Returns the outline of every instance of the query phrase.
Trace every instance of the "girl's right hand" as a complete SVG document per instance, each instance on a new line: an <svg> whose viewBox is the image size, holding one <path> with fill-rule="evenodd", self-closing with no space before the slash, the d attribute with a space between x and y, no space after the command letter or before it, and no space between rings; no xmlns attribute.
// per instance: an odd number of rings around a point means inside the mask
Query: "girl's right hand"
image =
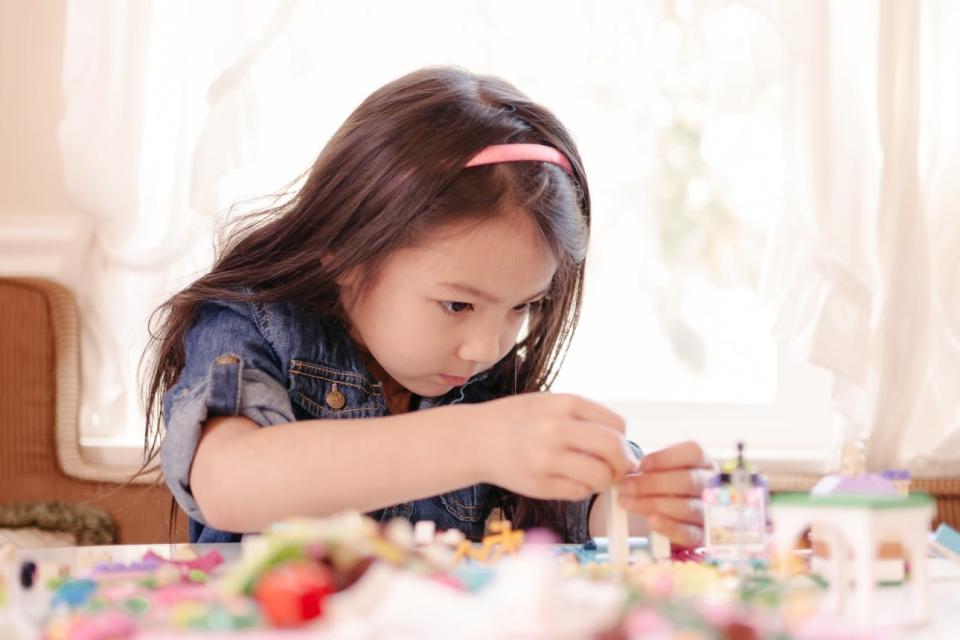
<svg viewBox="0 0 960 640"><path fill-rule="evenodd" d="M529 393L468 406L474 410L480 465L483 480L528 497L540 499L581 500L605 490L635 467L638 462L624 438L625 424L620 416L599 404L573 394Z"/></svg>

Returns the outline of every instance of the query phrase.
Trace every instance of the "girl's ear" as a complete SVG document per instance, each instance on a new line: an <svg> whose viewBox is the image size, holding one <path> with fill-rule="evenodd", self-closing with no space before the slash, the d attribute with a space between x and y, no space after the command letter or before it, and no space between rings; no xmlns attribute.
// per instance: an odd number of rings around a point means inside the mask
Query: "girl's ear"
<svg viewBox="0 0 960 640"><path fill-rule="evenodd" d="M359 281L359 268L355 268L334 278L334 281L340 288L353 289Z"/></svg>
<svg viewBox="0 0 960 640"><path fill-rule="evenodd" d="M358 269L354 268L347 272L334 277L334 282L341 288L354 286L358 279ZM320 257L322 266L328 270L333 258L332 254L327 253Z"/></svg>

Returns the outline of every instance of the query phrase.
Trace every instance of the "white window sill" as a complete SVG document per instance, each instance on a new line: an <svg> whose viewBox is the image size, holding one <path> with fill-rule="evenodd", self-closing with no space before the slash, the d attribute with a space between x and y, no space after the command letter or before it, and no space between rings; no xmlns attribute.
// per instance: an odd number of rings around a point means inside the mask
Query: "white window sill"
<svg viewBox="0 0 960 640"><path fill-rule="evenodd" d="M81 439L80 446L82 455L89 463L107 467L130 468L139 469L144 459L142 441L134 441L128 438L86 437Z"/></svg>

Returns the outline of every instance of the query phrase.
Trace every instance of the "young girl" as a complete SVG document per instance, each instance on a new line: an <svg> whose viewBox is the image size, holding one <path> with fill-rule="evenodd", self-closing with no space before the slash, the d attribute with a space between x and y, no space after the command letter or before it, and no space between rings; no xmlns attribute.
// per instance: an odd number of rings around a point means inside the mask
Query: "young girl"
<svg viewBox="0 0 960 640"><path fill-rule="evenodd" d="M156 457L161 421L166 425L159 460L174 498L189 517L192 542L231 541L292 515L323 516L347 509L363 510L381 521L400 516L457 528L477 540L495 506L519 527L543 526L576 543L603 532L603 504L595 496L619 481L623 505L680 544L697 544L702 520L699 499L707 464L699 446L689 442L645 457L639 474L624 477L635 462L621 418L601 405L577 396L547 393L579 318L589 221L590 197L579 154L569 134L553 115L501 80L444 67L410 73L373 93L349 117L320 154L298 194L234 232L212 270L165 303L154 336L148 395L148 454Z"/></svg>

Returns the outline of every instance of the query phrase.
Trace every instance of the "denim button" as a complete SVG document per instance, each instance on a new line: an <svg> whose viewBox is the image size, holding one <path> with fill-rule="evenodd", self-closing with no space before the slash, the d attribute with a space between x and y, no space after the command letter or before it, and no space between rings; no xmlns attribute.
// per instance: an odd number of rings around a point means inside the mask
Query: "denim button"
<svg viewBox="0 0 960 640"><path fill-rule="evenodd" d="M334 388L327 393L324 398L326 403L332 410L341 410L346 404L346 399L343 393L336 389L336 384Z"/></svg>
<svg viewBox="0 0 960 640"><path fill-rule="evenodd" d="M216 358L215 363L222 365L236 364L239 362L239 358L235 355L231 354L225 354Z"/></svg>

